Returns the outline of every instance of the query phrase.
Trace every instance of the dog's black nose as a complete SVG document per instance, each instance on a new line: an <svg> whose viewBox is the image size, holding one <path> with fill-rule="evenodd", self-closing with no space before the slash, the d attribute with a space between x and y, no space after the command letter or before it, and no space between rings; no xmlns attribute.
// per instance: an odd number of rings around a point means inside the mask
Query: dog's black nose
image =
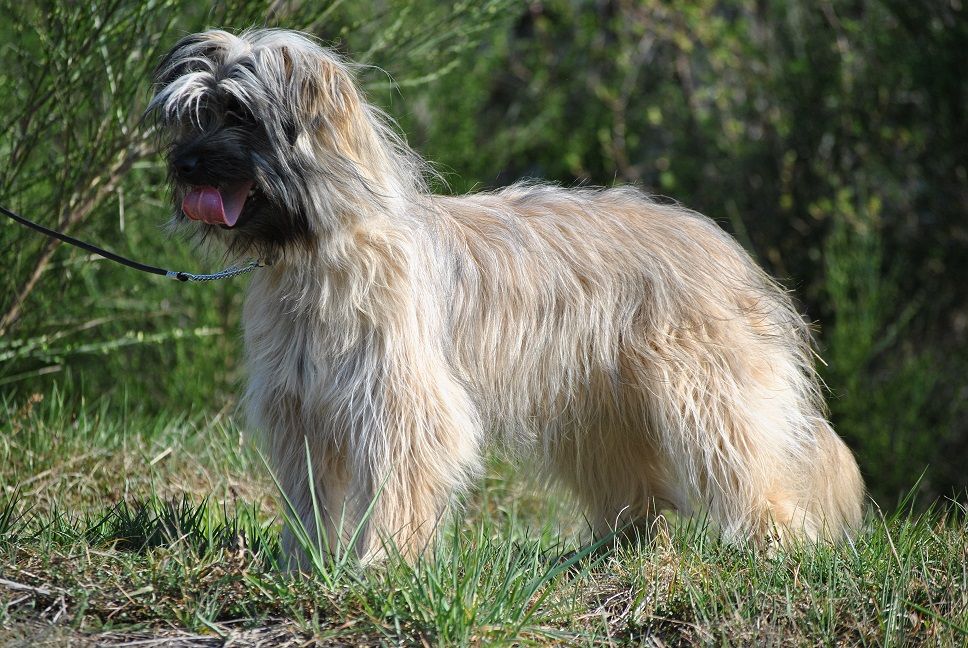
<svg viewBox="0 0 968 648"><path fill-rule="evenodd" d="M184 176L187 176L193 173L199 168L200 164L199 156L195 154L186 154L176 158L174 161L174 167L176 172Z"/></svg>

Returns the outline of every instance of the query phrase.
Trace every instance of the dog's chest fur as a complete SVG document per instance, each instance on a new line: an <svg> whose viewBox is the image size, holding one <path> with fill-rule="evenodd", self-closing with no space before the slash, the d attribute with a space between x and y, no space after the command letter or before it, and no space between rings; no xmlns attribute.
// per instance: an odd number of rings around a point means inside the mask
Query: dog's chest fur
<svg viewBox="0 0 968 648"><path fill-rule="evenodd" d="M248 381L246 392L246 403L249 416L258 427L268 432L293 428L301 434L307 433L320 409L328 407L327 385L331 385L339 367L334 367L331 353L321 353L320 349L335 347L334 331L339 331L339 323L325 321L323 309L311 306L319 302L319 295L310 295L306 289L289 280L281 273L272 276L268 275L254 278L245 302L243 324Z"/></svg>

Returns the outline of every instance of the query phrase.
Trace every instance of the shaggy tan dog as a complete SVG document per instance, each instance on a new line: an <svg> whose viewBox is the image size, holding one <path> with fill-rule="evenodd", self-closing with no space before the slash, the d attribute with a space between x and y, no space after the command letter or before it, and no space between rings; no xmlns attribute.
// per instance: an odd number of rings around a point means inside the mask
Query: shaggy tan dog
<svg viewBox="0 0 968 648"><path fill-rule="evenodd" d="M854 458L826 421L807 329L787 295L711 220L679 207L657 204L635 189L570 189L530 184L459 197L432 196L425 183L426 165L388 127L386 118L364 99L346 62L301 34L259 29L238 36L215 30L183 38L159 66L151 112L171 139L170 162L177 220L194 219L200 232L223 241L235 254L258 254L275 262L252 278L243 314L249 380L246 396L252 424L264 434L274 470L298 518L314 538L318 519L331 548L361 527L352 548L365 560L384 556L389 542L411 559L430 544L446 507L479 472L488 446L500 446L574 490L598 534L652 517L662 508L706 513L728 539L841 539L861 518L863 486ZM286 549L299 553L290 530Z"/></svg>

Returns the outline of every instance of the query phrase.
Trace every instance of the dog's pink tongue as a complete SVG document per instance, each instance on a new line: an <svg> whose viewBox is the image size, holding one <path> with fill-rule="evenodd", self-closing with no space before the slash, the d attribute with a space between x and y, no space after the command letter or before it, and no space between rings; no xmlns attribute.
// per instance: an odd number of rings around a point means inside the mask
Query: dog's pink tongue
<svg viewBox="0 0 968 648"><path fill-rule="evenodd" d="M201 186L195 188L187 194L183 200L182 209L190 218L210 224L232 227L236 224L240 215L252 182L244 182L234 188L224 188L220 190L211 186Z"/></svg>
<svg viewBox="0 0 968 648"><path fill-rule="evenodd" d="M183 212L191 218L210 224L223 224L225 220L225 214L221 195L215 187L205 186L195 188L184 197L182 205Z"/></svg>

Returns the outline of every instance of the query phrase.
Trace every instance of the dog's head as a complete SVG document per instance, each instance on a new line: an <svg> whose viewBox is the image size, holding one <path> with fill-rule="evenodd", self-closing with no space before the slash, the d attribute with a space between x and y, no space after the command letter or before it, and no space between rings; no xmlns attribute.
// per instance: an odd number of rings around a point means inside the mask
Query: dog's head
<svg viewBox="0 0 968 648"><path fill-rule="evenodd" d="M370 153L375 138L366 134L369 113L353 83L352 75L337 55L303 35L283 30L254 30L237 35L215 30L184 37L160 62L154 76L155 93L146 113L156 121L168 150L168 162L177 222L196 221L200 232L222 238L231 250L273 256L292 245L309 242L335 224L331 221L348 208L339 199L360 189L349 185L366 183L361 169L373 166Z"/></svg>

